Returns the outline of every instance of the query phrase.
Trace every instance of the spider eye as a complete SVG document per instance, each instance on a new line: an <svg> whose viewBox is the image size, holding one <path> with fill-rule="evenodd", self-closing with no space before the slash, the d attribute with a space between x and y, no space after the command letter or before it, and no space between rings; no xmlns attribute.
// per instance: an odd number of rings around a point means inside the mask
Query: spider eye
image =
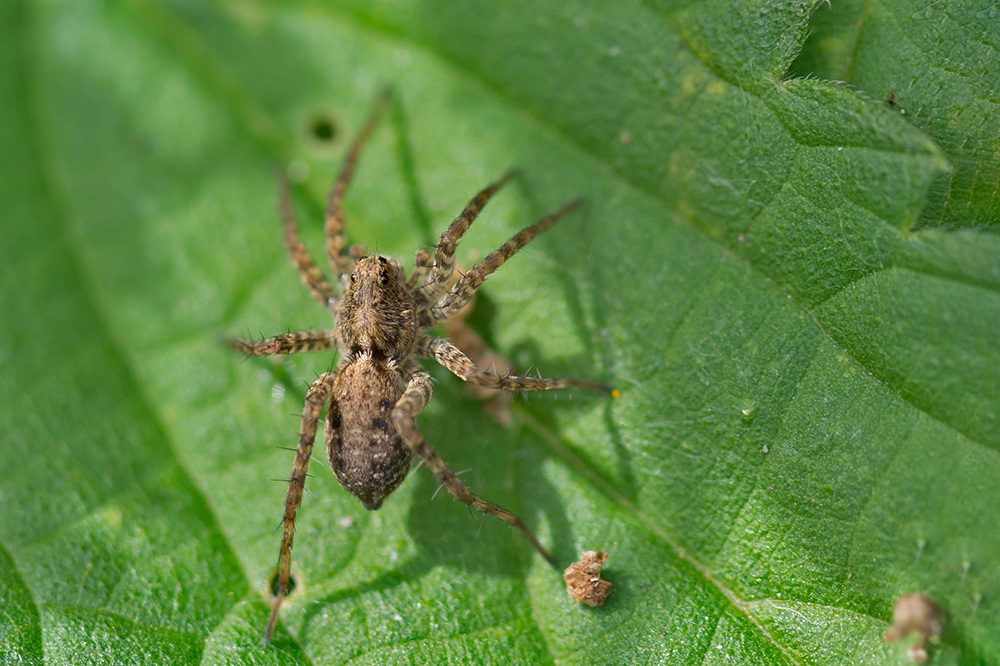
<svg viewBox="0 0 1000 666"><path fill-rule="evenodd" d="M355 283L357 278L356 277L356 273L352 273L350 276L350 279L351 283Z"/></svg>
<svg viewBox="0 0 1000 666"><path fill-rule="evenodd" d="M387 274L386 273L382 273L380 277L380 281L382 285L387 285L389 282L389 278Z"/></svg>

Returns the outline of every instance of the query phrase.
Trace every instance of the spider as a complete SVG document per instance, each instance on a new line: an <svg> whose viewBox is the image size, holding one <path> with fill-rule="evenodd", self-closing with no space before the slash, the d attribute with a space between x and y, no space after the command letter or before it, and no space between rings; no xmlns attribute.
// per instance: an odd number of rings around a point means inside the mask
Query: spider
<svg viewBox="0 0 1000 666"><path fill-rule="evenodd" d="M532 391L570 387L610 391L605 384L577 379L504 376L477 368L473 361L450 341L424 333L468 303L486 277L532 239L579 206L578 199L521 231L455 281L453 277L456 245L490 198L515 176L511 171L478 193L442 235L433 252L418 250L414 272L407 278L398 262L380 255L367 256L362 246L346 247L342 199L352 177L357 159L388 103L388 93L383 93L351 146L327 200L325 226L330 267L335 280L327 280L299 239L287 182L282 178L279 204L286 248L303 282L314 298L335 317L334 329L290 333L259 341L233 339L227 344L248 355L261 356L338 349L338 369L318 376L306 393L296 454L286 496L279 559L277 594L265 629L264 644L270 643L289 584L294 527L321 413L326 403L325 440L328 460L341 485L373 511L404 481L415 452L456 499L519 528L535 549L554 566L555 560L518 516L473 494L422 437L414 421L433 395L431 376L414 360L418 357L432 358L462 379L487 388Z"/></svg>

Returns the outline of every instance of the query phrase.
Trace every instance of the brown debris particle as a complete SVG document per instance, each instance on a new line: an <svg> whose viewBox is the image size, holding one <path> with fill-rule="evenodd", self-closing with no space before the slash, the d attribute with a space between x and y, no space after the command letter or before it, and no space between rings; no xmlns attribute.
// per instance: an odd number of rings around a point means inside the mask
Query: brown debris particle
<svg viewBox="0 0 1000 666"><path fill-rule="evenodd" d="M891 642L909 638L914 641L907 651L907 655L911 661L922 664L928 661L927 643L938 644L940 641L943 622L943 611L937 603L921 592L901 597L896 603L893 612L893 624L885 633L885 640Z"/></svg>
<svg viewBox="0 0 1000 666"><path fill-rule="evenodd" d="M581 559L568 567L564 573L568 595L579 602L595 607L603 605L610 591L611 583L600 578L601 566L610 556L603 551L586 551L581 554Z"/></svg>

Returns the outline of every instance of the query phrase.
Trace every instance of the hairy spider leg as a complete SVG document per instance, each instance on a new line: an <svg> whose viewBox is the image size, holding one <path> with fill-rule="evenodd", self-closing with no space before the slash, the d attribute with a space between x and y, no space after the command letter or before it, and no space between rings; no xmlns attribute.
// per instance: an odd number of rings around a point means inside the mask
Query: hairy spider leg
<svg viewBox="0 0 1000 666"><path fill-rule="evenodd" d="M289 255L298 272L303 283L314 298L326 308L332 308L336 300L336 292L334 288L327 280L299 238L288 180L284 173L279 173L279 210L283 228L283 236L285 245Z"/></svg>
<svg viewBox="0 0 1000 666"><path fill-rule="evenodd" d="M533 547L553 566L557 566L555 559L540 543L532 532L518 516L492 503L486 501L470 491L458 477L426 442L417 428L415 418L426 406L433 394L432 380L429 374L413 361L408 361L404 366L410 377L406 390L397 402L392 415L395 426L405 442L421 459L455 498L472 507L496 517L521 530Z"/></svg>
<svg viewBox="0 0 1000 666"><path fill-rule="evenodd" d="M469 357L448 340L420 334L414 344L414 353L421 356L433 358L441 365L463 380L488 388L521 391L538 391L572 387L608 392L612 391L612 387L602 383L567 377L545 378L515 375L499 375L495 372L479 369Z"/></svg>
<svg viewBox="0 0 1000 666"><path fill-rule="evenodd" d="M269 644L275 629L281 605L288 589L290 575L292 548L296 513L301 503L309 463L316 435L318 422L324 406L332 398L333 386L337 373L327 372L320 376L310 387L306 394L303 411L298 445L286 496L279 561L278 582L278 592L268 620L263 641L265 645Z"/></svg>
<svg viewBox="0 0 1000 666"><path fill-rule="evenodd" d="M426 280L429 273L433 265L433 256L428 250L421 248L416 251L414 269L407 282L407 288L411 290L416 288L418 284Z"/></svg>
<svg viewBox="0 0 1000 666"><path fill-rule="evenodd" d="M578 199L571 202L558 211L543 218L518 233L506 242L498 249L492 252L461 277L431 308L431 314L435 320L442 320L456 312L470 300L486 278L512 256L538 235L552 226L564 216L576 209L583 201Z"/></svg>
<svg viewBox="0 0 1000 666"><path fill-rule="evenodd" d="M339 283L340 279L351 272L354 263L348 255L344 231L345 219L341 201L351 180L360 153L381 117L389 101L391 93L387 88L379 96L363 128L354 141L344 161L338 176L329 193L326 206L325 228L330 266L334 276L334 281Z"/></svg>
<svg viewBox="0 0 1000 666"><path fill-rule="evenodd" d="M432 302L447 288L454 269L455 262L454 258L457 243L495 193L516 176L516 171L512 170L506 173L497 181L489 185L477 194L441 236L435 250L433 265L430 275L421 289L427 302Z"/></svg>
<svg viewBox="0 0 1000 666"><path fill-rule="evenodd" d="M320 351L335 348L334 332L329 330L311 330L309 331L295 332L257 341L241 339L229 339L225 341L228 346L237 351L248 355L257 356L282 355L306 352Z"/></svg>

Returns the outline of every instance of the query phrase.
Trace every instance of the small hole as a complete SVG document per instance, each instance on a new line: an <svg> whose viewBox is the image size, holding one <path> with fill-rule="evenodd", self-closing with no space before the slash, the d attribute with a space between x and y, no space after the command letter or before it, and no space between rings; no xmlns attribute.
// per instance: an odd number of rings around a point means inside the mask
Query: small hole
<svg viewBox="0 0 1000 666"><path fill-rule="evenodd" d="M273 597L277 597L279 590L279 578L278 571L274 570L271 575L269 581L269 587ZM288 588L286 592L286 598L293 593L297 586L297 581L294 575L290 575L289 580Z"/></svg>
<svg viewBox="0 0 1000 666"><path fill-rule="evenodd" d="M313 138L318 141L325 143L331 142L336 138L337 132L336 126L332 119L326 116L317 116L310 122L310 131Z"/></svg>

